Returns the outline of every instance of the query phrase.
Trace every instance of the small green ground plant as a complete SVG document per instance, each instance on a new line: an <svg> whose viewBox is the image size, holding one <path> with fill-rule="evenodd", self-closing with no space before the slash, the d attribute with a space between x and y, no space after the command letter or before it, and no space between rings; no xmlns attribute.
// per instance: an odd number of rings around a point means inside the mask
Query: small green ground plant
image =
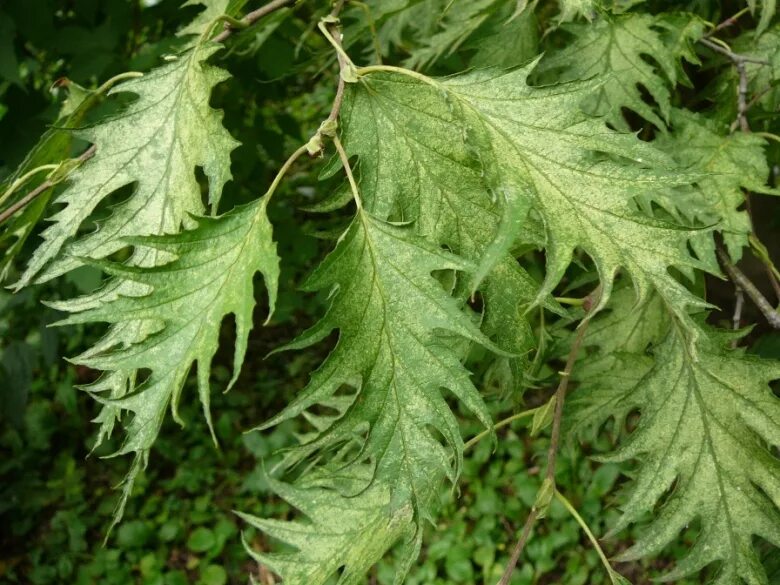
<svg viewBox="0 0 780 585"><path fill-rule="evenodd" d="M145 20L157 3L132 3L134 27L117 33L134 68L103 62L85 85L59 78L59 114L24 156L6 150L0 194L0 271L11 292L3 298L3 373L10 387L57 386L57 400L74 416L96 401L94 453L129 463L109 520L97 527L73 523L69 541L82 554L105 538L101 561L19 571L20 556L5 560L0 575L43 583L77 575L79 582L225 583L247 572L258 582L303 585L379 583L645 583L656 577L672 582L758 585L780 582L780 422L778 329L780 325L776 186L780 157L780 33L774 2L615 0L274 0L260 7L243 0L190 0L181 9ZM3 90L57 73L56 49L33 36L22 47L1 43ZM2 439L13 454L4 474L36 465L25 444L52 444L46 425L21 413L26 398L8 393L3 415L17 429ZM178 429L199 408L214 451L205 450L205 434L192 442L195 454L175 458ZM58 366L43 344L51 326L69 331L70 369ZM174 553L164 548L184 533L180 514L189 514L186 558L168 572ZM121 554L155 544L162 551L128 556L135 569L116 578ZM61 25L98 8L76 3L54 13ZM0 22L12 36L26 9L12 2ZM190 503L152 493L156 485L185 492ZM86 480L72 464L62 473L83 491ZM13 311L43 298L44 316ZM171 473L154 468L162 442ZM249 564L236 561L240 526ZM20 507L24 481L8 489ZM31 535L32 524L19 518L13 529ZM220 514L203 514L217 500Z"/></svg>

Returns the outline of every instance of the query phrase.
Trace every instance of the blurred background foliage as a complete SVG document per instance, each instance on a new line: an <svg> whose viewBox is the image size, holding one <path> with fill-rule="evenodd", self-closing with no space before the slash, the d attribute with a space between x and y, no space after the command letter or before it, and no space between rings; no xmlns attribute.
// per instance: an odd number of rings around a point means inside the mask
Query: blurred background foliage
<svg viewBox="0 0 780 585"><path fill-rule="evenodd" d="M80 352L100 336L100 327L47 328L59 316L39 300L65 298L97 288L102 276L87 266L53 283L14 294L0 293L0 583L156 585L246 583L250 572L262 584L274 583L272 576L253 564L243 550L234 509L250 510L258 516L284 517L288 507L269 493L262 470L273 465L277 450L295 441L295 422L261 434L244 432L273 414L302 386L327 349L264 357L319 317L325 301L296 291L304 275L327 248L321 219L315 232L303 208L339 186L317 179L321 165L316 159L296 166L271 211L284 268L278 311L269 327L255 327L241 378L230 394L214 393L211 403L221 449L214 448L195 401L182 401L182 417L191 423L181 430L168 421L119 527L102 545L127 461L98 458L115 450L113 444L91 454L97 405L75 387L94 379L94 374L60 359ZM0 5L0 184L59 116L69 92L95 87L124 71L148 71L179 45L174 31L198 9L180 6L182 0L5 0ZM233 153L233 179L221 202L224 209L260 196L287 155L313 132L329 108L332 92L332 55L314 29L315 16L305 4L294 12L282 11L239 38L215 58L234 75L216 89L212 104L225 110L225 125L243 145ZM459 493L444 490L438 525L429 527L423 555L407 581L411 585L496 583L539 486L538 466L546 449L545 439L532 439L520 423L500 433L497 446L481 441L466 460ZM440 15L410 23L386 22L373 42L352 46L350 30L373 25L358 2L345 13L347 47L354 55L382 54L445 74L489 62L508 66L537 54L541 28L532 13L517 20L510 31L497 29L506 13L479 18L463 37L428 43ZM575 520L556 502L526 549L527 560L516 573L512 584L561 583L573 585L608 582L596 554ZM591 461L587 442L582 450L564 447L559 465L559 485L597 535L604 535L617 513L611 499L628 468ZM669 550L651 562L620 567L635 584L645 583L684 551ZM215 386L228 380L232 349L228 322L215 373ZM780 336L760 329L754 334L757 353L780 358ZM686 4L712 21L729 14L730 4L698 0ZM497 419L519 407L519 399L493 391L490 403ZM608 555L623 550L630 534L604 540ZM380 565L371 578L376 583L392 582L390 563ZM118 104L110 99L90 112L90 117L108 115ZM780 584L780 559L766 558L774 582ZM530 407L545 401L542 387L524 397ZM255 549L267 547L262 537L248 530L244 536ZM764 213L762 230L777 229L780 218ZM604 452L612 439L607 431L591 439ZM506 41L486 45L482 40L504 33ZM481 430L464 422L464 437ZM575 265L568 280L577 284L578 269ZM445 49L455 44L463 49L450 55Z"/></svg>

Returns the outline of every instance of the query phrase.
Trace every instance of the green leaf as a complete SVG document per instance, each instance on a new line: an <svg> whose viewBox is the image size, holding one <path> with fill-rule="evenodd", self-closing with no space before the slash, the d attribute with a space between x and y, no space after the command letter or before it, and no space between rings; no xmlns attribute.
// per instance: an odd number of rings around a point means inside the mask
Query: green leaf
<svg viewBox="0 0 780 585"><path fill-rule="evenodd" d="M664 128L670 114L670 89L678 82L679 60L684 57L692 60L693 54L687 43L703 34L703 26L684 26L688 23L701 23L692 16L677 24L662 17L639 13L632 13L621 16L604 16L589 24L570 24L563 27L572 37L563 49L549 54L541 62L540 73L548 77L554 72L557 81L584 79L600 75L609 75L603 85L584 101L583 105L589 113L605 115L616 128L629 129L620 108L632 110L659 128ZM667 46L664 41L664 32L676 24L679 35ZM648 92L658 106L661 116L642 98L642 88Z"/></svg>
<svg viewBox="0 0 780 585"><path fill-rule="evenodd" d="M481 26L502 7L511 4L505 0L450 0L446 6L440 21L438 32L424 39L422 46L414 50L405 64L408 68L424 69L443 57L451 55Z"/></svg>
<svg viewBox="0 0 780 585"><path fill-rule="evenodd" d="M770 24L776 13L777 5L776 0L761 0L760 3L761 8L759 22L755 32L757 36L764 32ZM759 2L756 0L747 0L747 4L753 14L756 12Z"/></svg>
<svg viewBox="0 0 780 585"><path fill-rule="evenodd" d="M470 66L479 68L490 67L500 68L517 66L527 63L539 54L539 25L534 10L524 10L519 14L508 19L502 19L494 23L484 35L473 43L477 49L470 62Z"/></svg>
<svg viewBox="0 0 780 585"><path fill-rule="evenodd" d="M221 125L221 113L210 108L209 101L212 88L228 76L224 71L206 64L205 60L221 47L215 43L196 46L146 75L120 84L110 92L135 94L138 98L120 114L96 125L76 131L75 135L97 146L96 154L70 176L68 187L55 201L66 206L51 218L54 223L42 233L44 240L36 251L16 287L48 280L79 266L83 261L78 258L102 258L124 247L123 237L179 231L189 220L189 214L201 214L204 207L194 169L201 166L209 181L209 201L213 209L218 204L223 185L230 179L230 153L237 144ZM100 202L121 188L133 184L132 196L113 208L113 213L99 224L99 229L70 241ZM132 259L135 264L154 265L159 261L154 253L139 248Z"/></svg>
<svg viewBox="0 0 780 585"><path fill-rule="evenodd" d="M68 94L59 118L53 126L45 132L24 160L9 178L0 185L0 193L4 192L9 186L28 172L44 164L56 164L70 157L74 140L73 133L68 130L79 127L87 113L96 103L100 97L96 92L86 91L75 84L68 83ZM0 282L5 281L8 277L14 261L37 224L43 215L52 196L52 189L47 189L20 212L10 218L0 233L0 243L3 247L3 256L0 260ZM25 191L21 190L7 201L8 206L14 204L24 195ZM45 174L40 175L42 181Z"/></svg>
<svg viewBox="0 0 780 585"><path fill-rule="evenodd" d="M420 532L419 522L430 516L430 498L444 476L455 482L461 467L463 444L458 425L442 394L444 388L474 413L486 427L492 426L485 405L454 350L435 334L442 330L490 347L490 343L430 273L443 270L473 270L473 265L414 235L412 227L387 224L361 210L332 252L306 282L306 290L331 290L332 304L325 317L286 349L307 347L338 328L339 342L323 364L313 375L308 385L280 414L260 427L266 428L303 413L318 404L331 407L343 384L357 389L329 426L321 425L322 431L286 456L286 467L327 451L339 454L318 483L356 498L343 504L354 511L352 515L368 517L340 524L348 534L338 537L338 559L348 555L362 572L372 565L403 534ZM295 540L302 553L282 573L290 584L323 584L338 565L321 559L310 568L307 558L321 549L333 556L332 535L312 529L307 545ZM374 477L365 478L366 485L343 484L355 466L373 468ZM385 538L365 538L363 528L366 522L371 530L387 530ZM342 574L340 583L352 583L363 575L356 569ZM414 559L420 542L406 549L405 564ZM400 527L396 518L399 513L405 519ZM332 505L320 514L336 512Z"/></svg>
<svg viewBox="0 0 780 585"><path fill-rule="evenodd" d="M731 335L712 332L699 340L696 357L690 354L685 337L674 327L656 352L654 367L623 401L625 406L641 409L640 425L610 459L617 460L639 459L642 463L634 479L615 532L653 513L653 522L643 530L636 543L620 556L620 560L630 560L657 553L691 522L698 518L701 528L696 543L665 579L675 581L717 561L719 568L713 584L766 583L766 576L753 546L753 536L759 536L780 547L780 463L766 446L780 444L780 403L768 384L780 377L779 364L746 356L740 351L724 349ZM663 497L664 506L656 512L656 506Z"/></svg>
<svg viewBox="0 0 780 585"><path fill-rule="evenodd" d="M204 553L209 551L216 543L216 539L214 533L209 529L205 527L197 527L190 535L187 540L187 547L192 551L198 553Z"/></svg>
<svg viewBox="0 0 780 585"><path fill-rule="evenodd" d="M205 9L200 12L197 17L179 31L177 35L181 36L196 35L203 35L215 22L219 18L224 15L228 14L228 8L232 0L187 0L181 7L205 5Z"/></svg>
<svg viewBox="0 0 780 585"><path fill-rule="evenodd" d="M698 222L703 225L718 225L731 256L735 261L740 259L744 247L748 246L748 236L751 232L750 220L744 208L745 198L743 190L759 193L776 193L766 184L770 173L765 153L766 142L763 138L744 132L730 134L728 128L708 120L702 116L675 109L672 115L673 131L658 138L655 144L673 156L685 168L702 173L694 185L659 195L656 200L686 223ZM706 239L710 248L715 244L707 233Z"/></svg>
<svg viewBox="0 0 780 585"><path fill-rule="evenodd" d="M596 13L594 0L558 0L560 9L559 22L569 22L581 16L585 18L589 21L593 19Z"/></svg>
<svg viewBox="0 0 780 585"><path fill-rule="evenodd" d="M364 468L353 468L354 480L370 486L356 496L346 497L331 490L313 487L303 488L269 480L272 489L306 516L308 522L298 521L292 522L264 519L240 513L239 516L251 525L272 537L295 547L296 552L280 553L256 552L245 542L245 547L255 560L266 565L281 576L288 585L315 585L328 582L330 577L341 569L338 585L358 585L365 582L365 575L383 554L397 543L400 557L414 560L419 552L420 532L415 526L413 509L409 503L399 506L393 505L392 485L378 480L371 480L372 470ZM406 570L399 567L395 583L402 583Z"/></svg>
<svg viewBox="0 0 780 585"><path fill-rule="evenodd" d="M661 297L653 293L638 303L631 285L622 282L616 289L604 311L591 321L582 345L589 353L574 366L572 379L578 384L577 389L568 400L564 420L570 432L583 433L587 430L595 430L609 418L614 418L619 431L631 411L631 406L625 400L633 387L641 383L642 379L653 368L653 360L648 352L665 338L669 325L668 318ZM561 353L569 353L567 345Z"/></svg>
<svg viewBox="0 0 780 585"><path fill-rule="evenodd" d="M685 558L663 578L674 582L715 562L721 565L713 583L767 583L753 544L755 534L776 545L780 544L780 463L766 448L780 441L780 403L768 384L780 377L779 364L748 356L740 350L725 349L736 334L707 329L691 350L687 332L665 316L666 309L656 296L637 306L631 302L632 290L626 286L614 294L608 312L594 319L583 344L596 349L574 368L577 387L567 411L572 430L597 427L611 417L621 426L630 412L640 411L639 426L619 444L616 452L601 460L612 461L639 460L622 508L623 512L612 533L645 519L652 513L652 523L642 528L636 543L618 558L624 561L657 554L694 520L702 525L696 542Z"/></svg>
<svg viewBox="0 0 780 585"><path fill-rule="evenodd" d="M642 299L655 287L680 318L688 322L686 307L706 306L668 273L672 266L691 278L694 268L718 273L714 257L696 258L686 248L696 231L648 217L636 209L637 196L693 180L683 173L672 173L673 163L658 150L628 134L610 131L603 122L583 114L578 105L601 86L598 79L536 89L525 83L534 64L510 71L483 70L439 80L398 73L371 73L355 91L355 112L349 111L345 131L351 154L358 154L367 204L377 215L405 221L416 220L420 230L469 258L485 249L474 242L471 230L485 241L496 237L496 213L507 213L499 207L492 210L493 222L481 219L486 192L498 201L518 199L512 209L530 209L541 217L546 231L547 276L536 301L543 299L559 283L578 246L592 257L604 287L601 304L607 303L615 273L621 268L631 275ZM368 152L382 144L382 163L371 162ZM470 205L468 212L447 211L449 204Z"/></svg>
<svg viewBox="0 0 780 585"><path fill-rule="evenodd" d="M173 235L132 238L128 243L152 250L169 259L165 264L149 267L94 262L122 283L131 283L136 286L134 296L99 293L99 302L94 303L94 296L51 304L60 310L77 312L62 323L108 322L114 325L99 343L72 361L106 373L87 389L105 406L98 420L101 424L99 441L110 434L116 419L126 410L133 413L125 441L117 454L136 453L136 467L144 461L157 436L169 405L175 420L183 424L176 411L181 392L193 362L197 362L199 397L210 429L210 365L217 348L223 317L233 314L236 326L236 339L231 386L238 377L246 351L254 306L253 276L262 272L269 295L269 319L274 310L279 274L278 259L265 209L266 198L238 209L218 218L198 218L194 229ZM137 339L127 338L127 328L134 332L141 328L145 334ZM130 476L117 516L121 516L121 509L132 485ZM143 370L149 372L147 380L139 380L135 373ZM119 378L125 386L115 386Z"/></svg>

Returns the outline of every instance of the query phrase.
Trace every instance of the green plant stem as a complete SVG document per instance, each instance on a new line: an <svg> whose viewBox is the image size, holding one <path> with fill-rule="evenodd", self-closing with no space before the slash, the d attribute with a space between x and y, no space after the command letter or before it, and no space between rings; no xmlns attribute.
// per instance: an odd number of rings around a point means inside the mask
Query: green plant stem
<svg viewBox="0 0 780 585"><path fill-rule="evenodd" d="M597 553L613 584L616 583L614 576L617 572L611 565L597 539L587 524L572 504L560 491L556 489L554 495L559 501L575 519L587 536Z"/></svg>
<svg viewBox="0 0 780 585"><path fill-rule="evenodd" d="M293 152L278 171L267 191L265 195L269 202L281 181L294 163L299 157L308 152L307 145L303 145Z"/></svg>
<svg viewBox="0 0 780 585"><path fill-rule="evenodd" d="M546 484L555 487L555 470L560 440L563 409L570 378L587 330L590 320L588 313L593 306L597 306L601 292L601 285L600 285L584 299L583 305L586 311L586 315L580 323L573 343L570 349L564 370L560 374L560 381L555 393L555 406L550 443L548 450L544 485ZM512 554L498 585L509 585L512 575L530 535L531 529L544 510L537 509L536 503L532 508L525 522L521 535L514 548Z"/></svg>
<svg viewBox="0 0 780 585"><path fill-rule="evenodd" d="M243 25L239 28L242 30L250 26L262 18L284 7L294 4L296 0L272 0L271 2L247 14L239 22ZM228 22L224 30L211 40L218 43L223 42L235 32L236 28Z"/></svg>
<svg viewBox="0 0 780 585"><path fill-rule="evenodd" d="M555 297L555 299L558 303L573 306L582 306L585 300L580 298L564 297Z"/></svg>
<svg viewBox="0 0 780 585"><path fill-rule="evenodd" d="M402 74L432 86L436 87L440 87L440 84L433 79L425 75L412 70L401 67L386 65L372 65L363 67L357 68L356 72L359 77L368 75L379 72L386 72Z"/></svg>
<svg viewBox="0 0 780 585"><path fill-rule="evenodd" d="M65 175L56 180L48 179L40 184L21 199L9 207L0 214L0 225L6 221L18 211L24 208L40 195L58 183L65 179L67 175ZM96 151L96 146L94 144L75 160L78 166L87 160L93 157ZM62 165L56 165L58 169Z"/></svg>
<svg viewBox="0 0 780 585"><path fill-rule="evenodd" d="M758 131L753 133L754 135L778 142L780 142L780 137L776 134L769 132Z"/></svg>
<svg viewBox="0 0 780 585"><path fill-rule="evenodd" d="M358 211L362 211L362 203L357 184L355 180L347 154L343 147L338 135L334 135L332 139L347 176Z"/></svg>
<svg viewBox="0 0 780 585"><path fill-rule="evenodd" d="M48 171L57 169L60 166L57 164L44 164L29 171L13 182L0 197L0 206L3 203L21 187L25 185L32 177L43 171Z"/></svg>
<svg viewBox="0 0 780 585"><path fill-rule="evenodd" d="M515 414L503 419L495 424L489 429L483 431L473 437L463 445L464 451L468 450L476 444L482 439L495 431L508 425L517 420L532 417L539 408L533 408Z"/></svg>
<svg viewBox="0 0 780 585"><path fill-rule="evenodd" d="M357 69L344 49L340 41L335 38L328 29L327 23L324 21L319 21L318 27L322 33L334 48L339 56L340 60L343 60L343 63L340 62L342 70L342 77L344 68L349 70L356 71Z"/></svg>

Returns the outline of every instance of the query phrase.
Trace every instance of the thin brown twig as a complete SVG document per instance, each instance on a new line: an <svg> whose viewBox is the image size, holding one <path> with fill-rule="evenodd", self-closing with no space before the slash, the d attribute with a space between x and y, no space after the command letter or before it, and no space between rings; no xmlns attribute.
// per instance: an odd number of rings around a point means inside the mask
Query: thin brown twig
<svg viewBox="0 0 780 585"><path fill-rule="evenodd" d="M773 328L780 329L780 315L752 282L748 278L730 259L727 252L719 245L717 251L718 256L723 266L733 283L743 291L763 314L767 321Z"/></svg>
<svg viewBox="0 0 780 585"><path fill-rule="evenodd" d="M747 13L750 9L746 7L741 10L732 16L723 21L717 25L710 31L704 37L709 37L724 29L736 24L740 17Z"/></svg>
<svg viewBox="0 0 780 585"><path fill-rule="evenodd" d="M347 64L340 52L337 50L337 57L339 65L339 77L336 94L327 121L334 124L338 118L343 101L345 86L345 80L342 74ZM342 47L341 40L341 34L338 24L334 23L329 28L333 38L338 47ZM330 17L337 18L344 4L344 0L340 0L334 4Z"/></svg>
<svg viewBox="0 0 780 585"><path fill-rule="evenodd" d="M768 65L770 64L768 60L741 54L735 53L724 46L707 38L702 38L698 41L712 50L721 54L727 57L734 62L753 63L763 65Z"/></svg>
<svg viewBox="0 0 780 585"><path fill-rule="evenodd" d="M284 7L294 4L295 0L272 0L271 2L245 15L240 22L244 25L240 29L233 26L226 22L224 30L212 39L215 42L223 42L233 34L237 30L241 30L253 24L260 19Z"/></svg>
<svg viewBox="0 0 780 585"><path fill-rule="evenodd" d="M531 531L537 519L539 514L538 510L534 506L531 510L525 522L521 535L516 544L504 573L499 581L498 585L508 585L511 579L511 577L526 544L529 539Z"/></svg>
<svg viewBox="0 0 780 585"><path fill-rule="evenodd" d="M745 62L740 60L733 62L737 70L739 79L737 90L737 122L742 132L750 132L750 128L748 123L747 114L748 109L747 104L748 82L747 70Z"/></svg>
<svg viewBox="0 0 780 585"><path fill-rule="evenodd" d="M14 204L10 206L0 214L0 225L6 221L17 212L27 206L35 199L50 188L59 183L62 179L55 181L47 179ZM96 151L96 146L94 144L75 160L80 164L93 157Z"/></svg>
<svg viewBox="0 0 780 585"><path fill-rule="evenodd" d="M550 445L548 449L545 482L555 488L555 469L559 447L564 405L569 383L574 365L578 357L590 321L587 314L598 302L601 291L600 285L591 293L586 298L583 306L586 312L586 317L579 325L574 341L570 349L564 370L560 374L561 379L555 393L555 408L552 426ZM509 585L512 575L530 535L532 529L541 512L534 504L527 518L520 536L513 550L512 554L498 585Z"/></svg>
<svg viewBox="0 0 780 585"><path fill-rule="evenodd" d="M735 331L740 329L741 325L741 321L744 304L744 294L739 285L735 285L735 303L734 312L732 318L732 327ZM733 339L731 343L732 350L738 346L739 339Z"/></svg>

